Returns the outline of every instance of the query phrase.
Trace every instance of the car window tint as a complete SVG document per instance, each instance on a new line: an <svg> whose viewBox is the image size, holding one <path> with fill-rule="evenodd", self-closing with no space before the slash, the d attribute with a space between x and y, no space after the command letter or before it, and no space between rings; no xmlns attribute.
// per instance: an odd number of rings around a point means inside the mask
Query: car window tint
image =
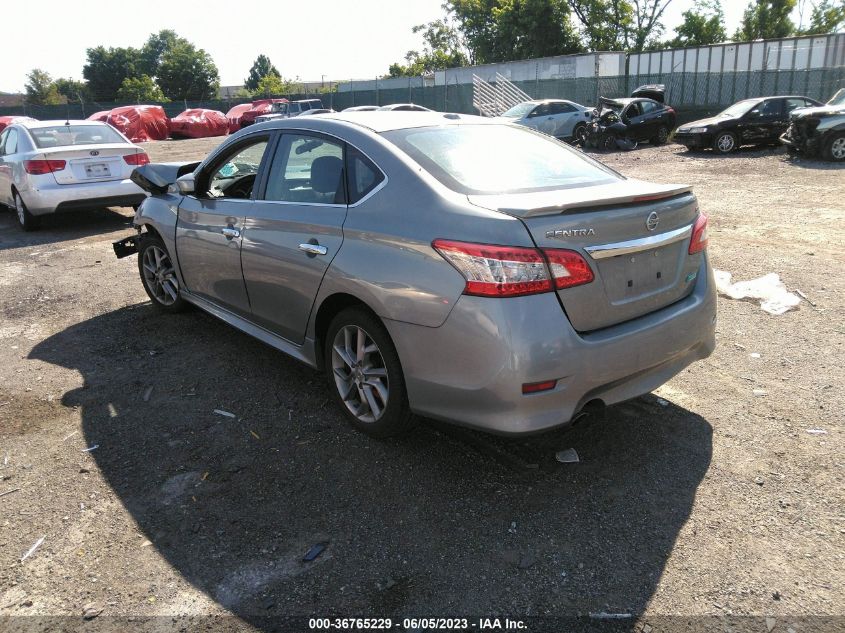
<svg viewBox="0 0 845 633"><path fill-rule="evenodd" d="M532 112L530 116L545 116L550 114L549 104L544 103L537 106Z"/></svg>
<svg viewBox="0 0 845 633"><path fill-rule="evenodd" d="M6 139L10 130L8 128L2 132L0 132L0 154L4 153L4 148Z"/></svg>
<svg viewBox="0 0 845 633"><path fill-rule="evenodd" d="M778 99L770 99L761 104L758 109L759 109L761 116L775 116L780 114L781 108L782 100Z"/></svg>
<svg viewBox="0 0 845 633"><path fill-rule="evenodd" d="M807 107L808 103L803 99L796 98L786 99L786 113L789 113L793 110L797 108Z"/></svg>
<svg viewBox="0 0 845 633"><path fill-rule="evenodd" d="M660 107L658 103L651 101L646 101L640 103L642 110L643 114L647 114L651 112L657 111Z"/></svg>
<svg viewBox="0 0 845 633"><path fill-rule="evenodd" d="M314 135L285 134L280 141L269 173L265 195L265 200L317 204L345 204L343 180L343 145Z"/></svg>
<svg viewBox="0 0 845 633"><path fill-rule="evenodd" d="M634 118L640 116L642 113L641 106L639 102L634 102L629 105L625 113L628 118Z"/></svg>
<svg viewBox="0 0 845 633"><path fill-rule="evenodd" d="M217 163L210 176L208 192L210 197L219 198L225 198L248 199L252 197L255 180L268 145L268 137L260 137L244 145L241 145Z"/></svg>
<svg viewBox="0 0 845 633"><path fill-rule="evenodd" d="M349 148L347 152L347 163L348 167L347 182L347 186L349 194L349 203L354 204L364 197L374 189L384 180L384 176L380 170L366 157L357 150L353 148Z"/></svg>
<svg viewBox="0 0 845 633"><path fill-rule="evenodd" d="M8 135L5 142L4 149L5 154L13 154L17 152L17 148L18 134L17 130L13 129L8 129Z"/></svg>

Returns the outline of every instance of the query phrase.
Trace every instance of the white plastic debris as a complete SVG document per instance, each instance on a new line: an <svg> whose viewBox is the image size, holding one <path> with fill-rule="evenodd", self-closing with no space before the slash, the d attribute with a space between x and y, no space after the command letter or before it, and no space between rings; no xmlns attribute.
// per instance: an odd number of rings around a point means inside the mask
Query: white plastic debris
<svg viewBox="0 0 845 633"><path fill-rule="evenodd" d="M20 560L22 562L31 556L43 543L46 537L46 535L39 538L28 551L24 554Z"/></svg>
<svg viewBox="0 0 845 633"><path fill-rule="evenodd" d="M768 391L767 391L763 389L754 389L753 391L753 395L756 396L764 396L768 394Z"/></svg>
<svg viewBox="0 0 845 633"><path fill-rule="evenodd" d="M780 279L779 274L771 273L759 278L743 282L731 283L732 274L725 271L714 270L714 275L718 292L722 295L735 300L750 298L760 300L760 308L771 315L779 315L796 308L801 301L800 297L787 291L786 287Z"/></svg>
<svg viewBox="0 0 845 633"><path fill-rule="evenodd" d="M812 428L810 429L806 429L806 432L813 435L823 435L827 434L827 431L823 429L817 428Z"/></svg>
<svg viewBox="0 0 845 633"><path fill-rule="evenodd" d="M90 452L95 450L100 447L98 446L100 445L96 444L84 449L83 448L80 452L86 453L84 452Z"/></svg>
<svg viewBox="0 0 845 633"><path fill-rule="evenodd" d="M232 418L236 418L235 414L230 412L218 409L214 409L214 413L225 417Z"/></svg>
<svg viewBox="0 0 845 633"><path fill-rule="evenodd" d="M556 461L563 463L577 463L580 461L577 452L573 447L568 449L562 450L556 453Z"/></svg>

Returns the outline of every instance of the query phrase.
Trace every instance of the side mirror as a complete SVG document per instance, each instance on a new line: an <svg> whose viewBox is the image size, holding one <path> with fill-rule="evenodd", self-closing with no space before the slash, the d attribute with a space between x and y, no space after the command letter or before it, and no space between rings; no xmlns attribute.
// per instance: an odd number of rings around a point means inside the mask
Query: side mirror
<svg viewBox="0 0 845 633"><path fill-rule="evenodd" d="M195 191L195 173L189 173L177 178L176 183L179 193L186 195L193 194Z"/></svg>

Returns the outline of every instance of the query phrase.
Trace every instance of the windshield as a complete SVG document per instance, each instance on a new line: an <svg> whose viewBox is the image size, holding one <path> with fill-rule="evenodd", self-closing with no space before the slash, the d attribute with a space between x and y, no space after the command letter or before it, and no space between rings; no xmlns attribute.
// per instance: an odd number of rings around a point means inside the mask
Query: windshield
<svg viewBox="0 0 845 633"><path fill-rule="evenodd" d="M109 125L102 124L98 125L61 125L46 127L30 128L29 132L38 148L115 143L128 143L121 135Z"/></svg>
<svg viewBox="0 0 845 633"><path fill-rule="evenodd" d="M271 113L285 113L287 110L287 105L289 104L283 103L273 103L271 106Z"/></svg>
<svg viewBox="0 0 845 633"><path fill-rule="evenodd" d="M751 110L754 106L758 105L761 101L754 99L750 100L744 100L736 103L721 112L718 116L725 116L734 117L741 116Z"/></svg>
<svg viewBox="0 0 845 633"><path fill-rule="evenodd" d="M532 102L526 102L516 105L505 112L500 116L506 117L521 118L530 113L537 104Z"/></svg>
<svg viewBox="0 0 845 633"><path fill-rule="evenodd" d="M836 92L827 103L827 105L840 106L845 105L845 87Z"/></svg>
<svg viewBox="0 0 845 633"><path fill-rule="evenodd" d="M503 125L469 125L415 128L390 131L382 135L410 156L444 185L457 192L467 194L521 193L609 183L619 179L618 175L574 149L549 137L522 128Z"/></svg>

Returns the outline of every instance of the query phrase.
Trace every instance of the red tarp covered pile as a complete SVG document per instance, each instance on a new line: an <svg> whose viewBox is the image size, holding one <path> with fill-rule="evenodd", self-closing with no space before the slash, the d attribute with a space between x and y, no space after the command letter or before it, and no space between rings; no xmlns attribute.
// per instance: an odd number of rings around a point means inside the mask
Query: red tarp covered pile
<svg viewBox="0 0 845 633"><path fill-rule="evenodd" d="M144 142L154 140L163 140L168 138L169 132L168 118L162 106L141 105L137 106L129 106L114 108L109 114L107 122L129 138L131 142Z"/></svg>
<svg viewBox="0 0 845 633"><path fill-rule="evenodd" d="M228 121L228 125L229 133L233 133L241 129L241 118L244 113L252 109L253 105L250 103L246 104L240 104L233 107L225 114Z"/></svg>
<svg viewBox="0 0 845 633"><path fill-rule="evenodd" d="M226 115L216 110L200 109L188 109L170 120L169 125L170 134L174 138L195 138L212 137L226 135L229 130L229 122Z"/></svg>
<svg viewBox="0 0 845 633"><path fill-rule="evenodd" d="M269 99L257 100L252 102L252 107L243 113L241 117L241 127L254 123L256 117L262 115L271 113L272 104L277 103L288 103L287 99L282 98L278 99Z"/></svg>
<svg viewBox="0 0 845 633"><path fill-rule="evenodd" d="M87 120L95 121L106 122L109 115L111 111L108 111L100 111L93 114L88 117L87 116Z"/></svg>
<svg viewBox="0 0 845 633"><path fill-rule="evenodd" d="M22 120L26 121L27 120L31 121L34 120L33 118L24 116L0 116L0 132L4 129L9 125L18 121Z"/></svg>

